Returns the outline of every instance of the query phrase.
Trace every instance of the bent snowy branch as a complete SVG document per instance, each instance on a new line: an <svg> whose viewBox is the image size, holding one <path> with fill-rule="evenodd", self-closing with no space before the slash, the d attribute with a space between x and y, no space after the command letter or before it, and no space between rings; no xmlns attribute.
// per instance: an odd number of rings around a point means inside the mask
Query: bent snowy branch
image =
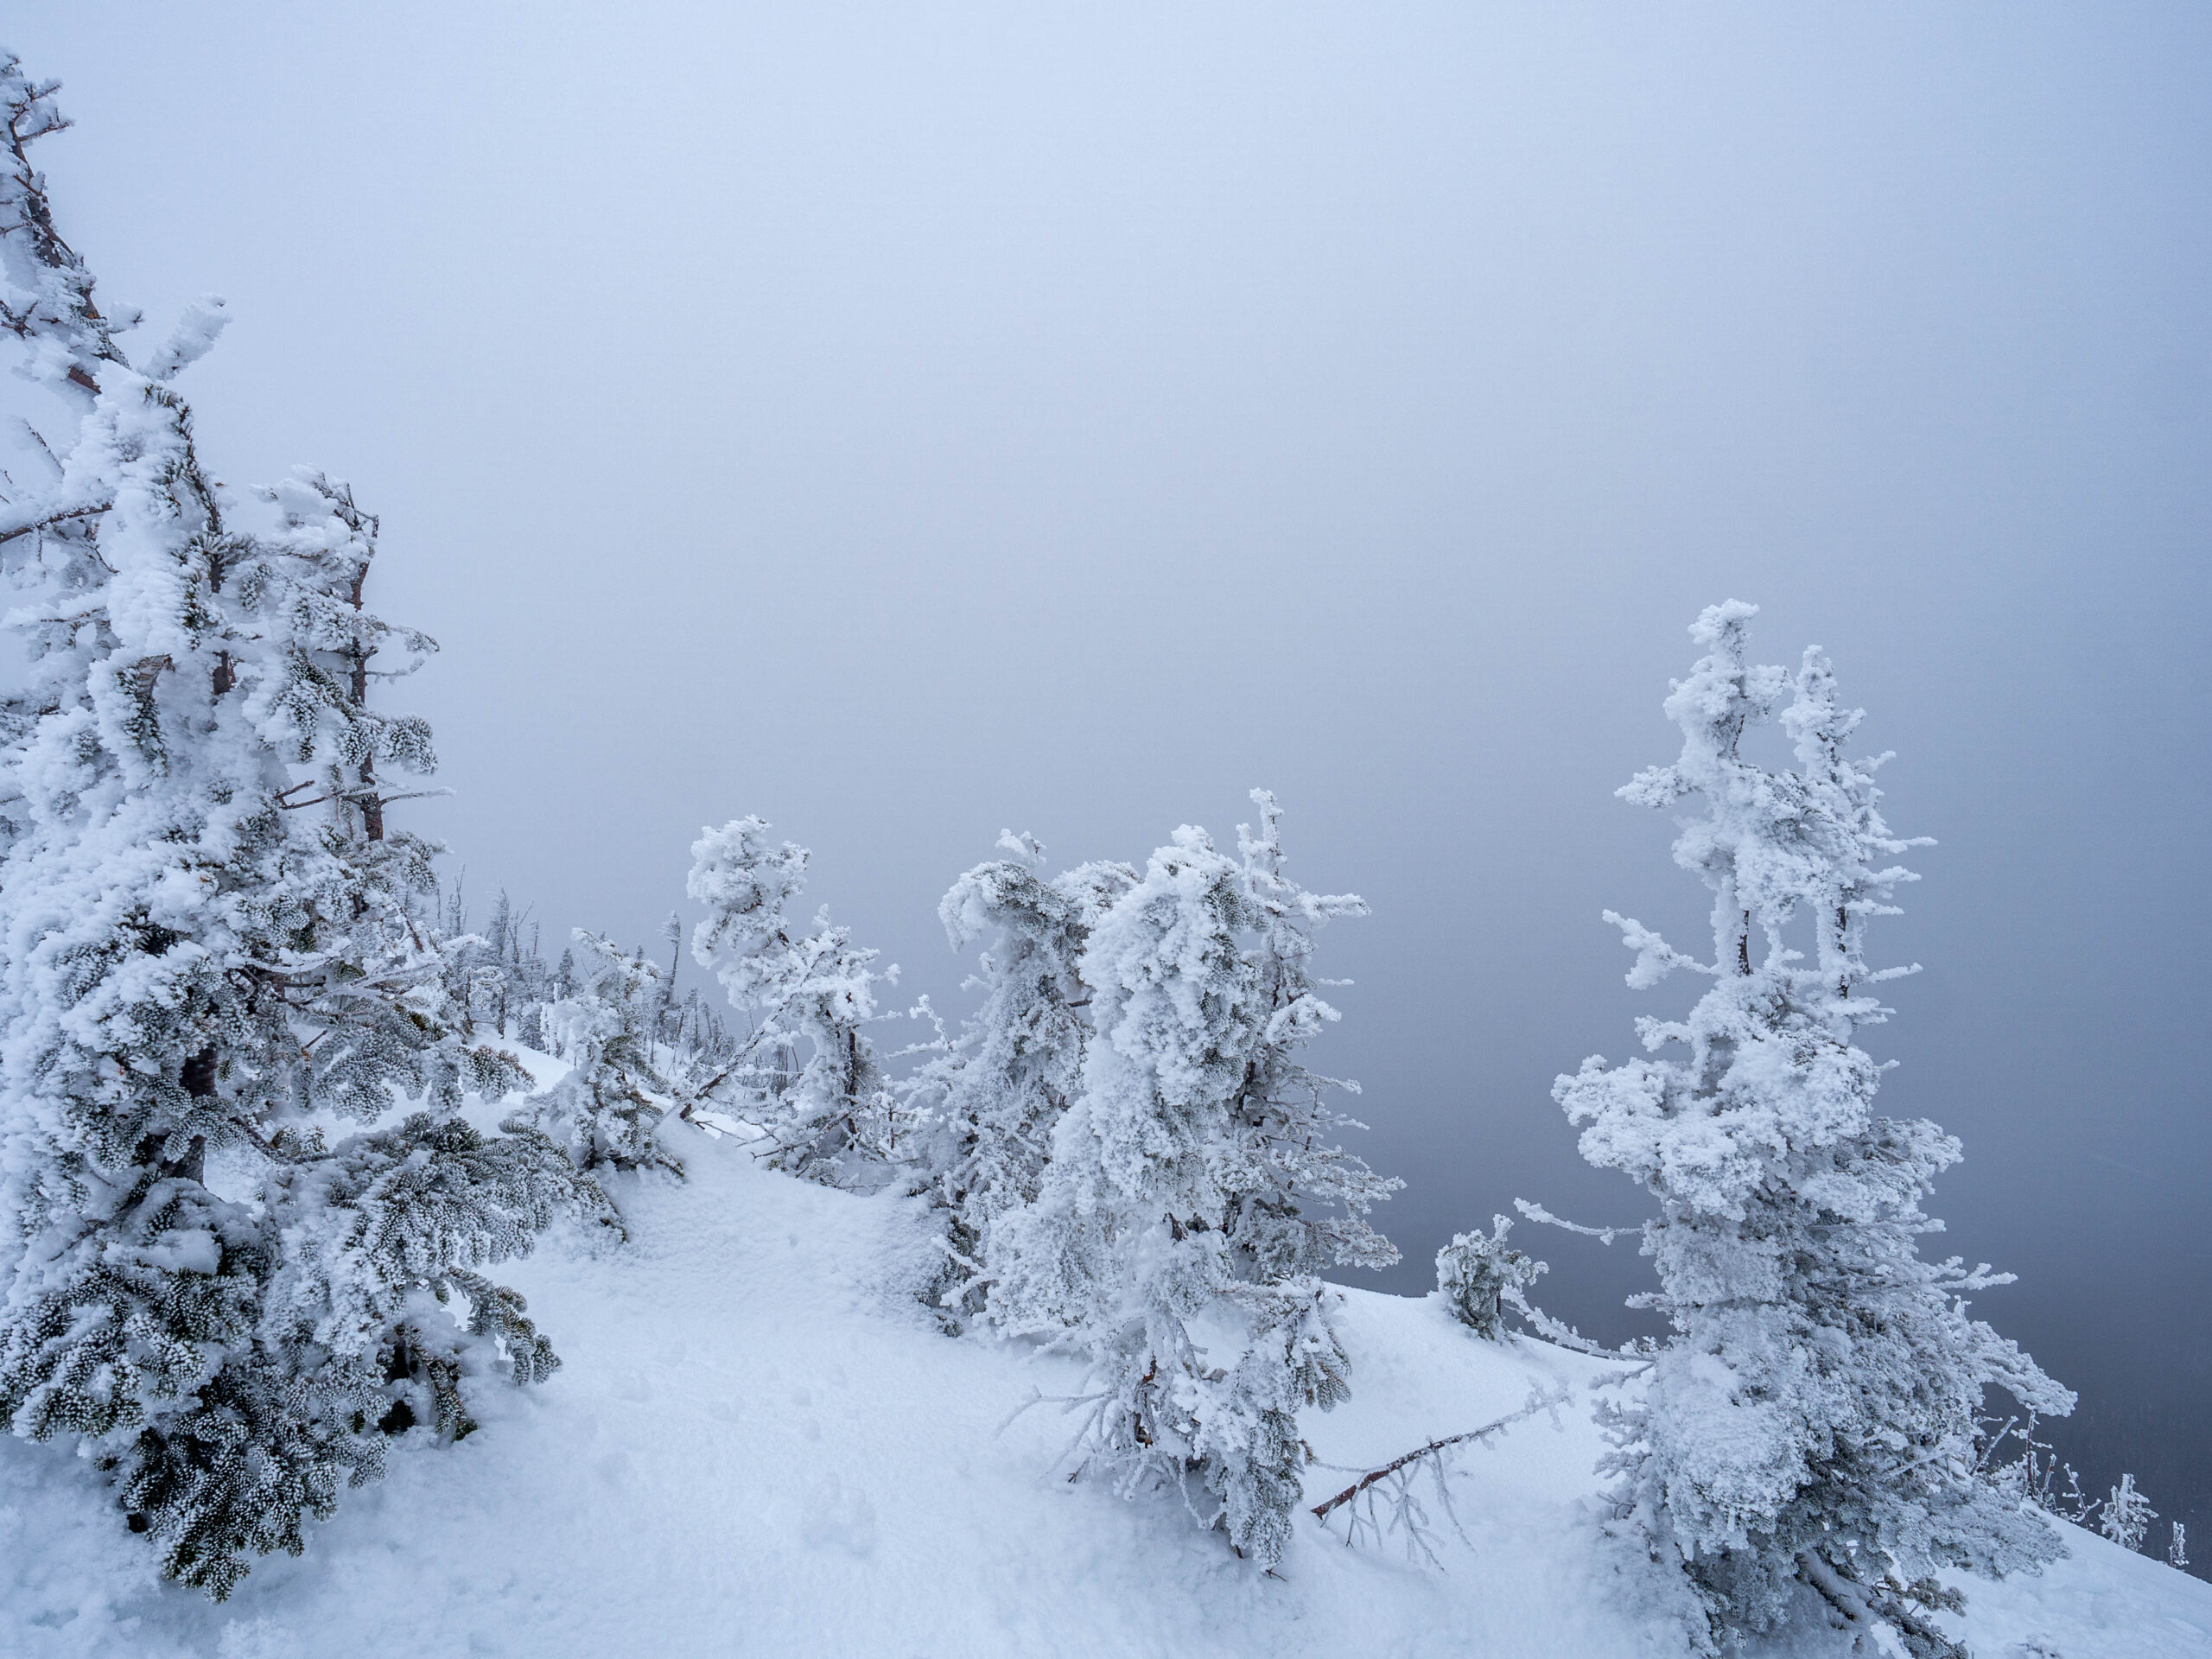
<svg viewBox="0 0 2212 1659"><path fill-rule="evenodd" d="M1564 1383L1549 1392L1533 1392L1528 1402L1518 1410L1472 1430L1436 1439L1363 1474L1349 1486L1311 1509L1310 1512L1324 1523L1332 1512L1359 1497L1371 1488L1427 1459L1434 1458L1456 1446L1480 1443L1540 1413L1554 1411L1569 1401L1569 1391Z"/></svg>

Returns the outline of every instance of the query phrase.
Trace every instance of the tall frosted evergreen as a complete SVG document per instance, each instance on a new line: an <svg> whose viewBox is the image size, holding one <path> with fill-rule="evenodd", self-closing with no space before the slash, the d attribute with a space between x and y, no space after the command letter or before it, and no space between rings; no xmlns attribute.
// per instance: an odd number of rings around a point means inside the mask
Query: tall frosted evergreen
<svg viewBox="0 0 2212 1659"><path fill-rule="evenodd" d="M770 1165L827 1185L866 1188L881 1185L896 1147L893 1100L866 1027L876 1018L875 988L893 980L897 969L875 969L878 951L854 944L849 928L830 925L825 906L808 925L794 921L786 908L803 891L810 853L791 841L771 844L765 820L750 816L702 832L686 893L707 912L692 933L693 958L715 972L750 1033L732 1055L719 1057L688 1088L695 1101L728 1103L766 1128L771 1136Z"/></svg>
<svg viewBox="0 0 2212 1659"><path fill-rule="evenodd" d="M1093 998L1094 1033L1084 1052L1080 1094L1060 1118L1037 1199L999 1221L988 1242L992 1311L1004 1326L1045 1336L1087 1357L1092 1366L1081 1465L1126 1494L1171 1484L1243 1554L1271 1566L1287 1546L1304 1459L1296 1414L1345 1398L1350 1363L1332 1325L1322 1267L1388 1264L1396 1251L1363 1220L1365 1211L1395 1188L1334 1144L1346 1120L1325 1103L1331 1082L1306 1071L1296 1054L1334 1016L1309 974L1313 931L1329 917L1364 913L1357 897L1308 893L1285 875L1274 798L1256 791L1262 830L1240 832L1242 861L1222 855L1201 830L1182 828L1090 930L1079 971Z"/></svg>
<svg viewBox="0 0 2212 1659"><path fill-rule="evenodd" d="M1645 1549L1684 1575L1704 1635L1720 1642L1779 1625L1808 1603L1867 1633L1882 1625L1916 1656L1954 1651L1927 1613L1950 1599L1931 1576L1939 1567L1994 1575L2050 1560L2060 1548L2048 1522L1977 1463L1976 1415L1992 1384L2044 1415L2064 1414L2074 1401L2016 1347L1967 1313L1961 1297L2006 1277L1919 1257L1917 1238L1941 1228L1920 1207L1936 1176L1961 1157L1959 1143L1929 1122L1876 1115L1882 1067L1854 1042L1858 1030L1889 1016L1869 988L1908 969L1869 969L1863 933L1910 874L1891 861L1910 847L1883 823L1872 762L1845 752L1860 714L1840 706L1826 658L1809 650L1798 673L1746 661L1747 605L1734 601L1705 611L1691 632L1707 652L1665 703L1684 741L1676 762L1645 771L1619 792L1632 803L1664 809L1698 797L1673 853L1713 893L1713 959L1688 958L1639 923L1607 913L1638 955L1628 982L1640 989L1682 968L1713 982L1684 1020L1641 1020L1646 1057L1610 1066L1594 1057L1555 1088L1591 1163L1631 1175L1659 1204L1643 1236L1660 1283L1647 1304L1673 1323L1637 1401L1616 1417L1618 1515ZM1768 770L1745 752L1746 736L1777 717L1796 746L1796 770Z"/></svg>
<svg viewBox="0 0 2212 1659"><path fill-rule="evenodd" d="M990 1280L985 1264L996 1223L1038 1197L1058 1125L1080 1087L1091 999L1078 967L1092 928L1139 877L1126 863L1089 863L1048 879L1038 871L1041 846L1008 833L1000 845L1020 856L979 864L963 875L941 899L938 916L956 950L988 941L976 975L984 1000L947 1054L922 1070L915 1092L930 1143L918 1156L925 1170L920 1185L942 1218L944 1260L926 1295L950 1325L960 1327L987 1313Z"/></svg>
<svg viewBox="0 0 2212 1659"><path fill-rule="evenodd" d="M328 1515L341 1488L377 1476L397 1433L465 1433L469 1392L493 1370L527 1382L556 1363L515 1297L480 1270L518 1252L577 1192L565 1157L541 1135L485 1138L455 1116L464 1089L505 1090L517 1074L499 1052L464 1042L448 997L437 937L410 912L430 887L430 846L386 824L392 782L433 765L426 725L370 707L372 683L420 661L431 642L379 621L362 602L378 527L343 485L306 472L265 493L261 530L247 529L203 467L175 377L219 332L219 302L200 302L168 342L134 365L93 298L93 277L58 232L29 146L64 127L53 93L0 60L9 148L0 174L0 325L20 343L23 372L54 395L40 477L17 480L0 514L0 553L30 675L0 709L0 1407L15 1433L71 1442L114 1475L120 1500L174 1576L226 1594L257 1551L302 1548L304 1522Z"/></svg>
<svg viewBox="0 0 2212 1659"><path fill-rule="evenodd" d="M571 1068L550 1087L525 1101L502 1126L511 1131L539 1128L563 1147L579 1171L654 1169L681 1176L683 1164L658 1140L658 1127L678 1086L657 1064L652 1029L666 1006L665 978L642 954L626 955L604 938L578 928L573 933L575 985L545 1017Z"/></svg>

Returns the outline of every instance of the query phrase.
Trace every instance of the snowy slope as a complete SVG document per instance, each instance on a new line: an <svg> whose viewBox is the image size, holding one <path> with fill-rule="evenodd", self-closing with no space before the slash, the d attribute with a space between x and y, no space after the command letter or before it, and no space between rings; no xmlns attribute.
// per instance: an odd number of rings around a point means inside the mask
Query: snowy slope
<svg viewBox="0 0 2212 1659"><path fill-rule="evenodd" d="M1443 1572L1306 1529L1275 1578L1258 1574L1166 1503L1129 1505L1053 1471L1071 1425L1048 1407L1006 1421L1033 1392L1066 1393L1072 1374L1019 1351L941 1337L887 1274L905 1221L896 1202L838 1194L755 1168L740 1142L681 1133L692 1179L629 1189L633 1243L598 1258L553 1242L511 1273L567 1362L544 1389L497 1398L481 1432L452 1450L402 1455L386 1482L351 1496L303 1559L264 1561L225 1606L160 1584L89 1473L62 1452L0 1440L0 1651L35 1659L65 1655L278 1656L825 1655L1618 1656L1680 1654L1680 1637L1617 1578L1580 1513L1600 1442L1587 1420L1588 1382L1607 1367L1535 1343L1478 1343L1433 1302L1345 1291L1342 1322L1355 1364L1353 1402L1307 1424L1325 1463L1363 1465L1513 1410L1537 1383L1569 1382L1578 1402L1556 1427L1537 1417L1465 1459L1455 1503L1471 1543L1442 1548ZM1969 1586L1968 1638L1977 1654L2141 1659L2212 1653L2212 1587L2075 1532L2072 1557L2040 1580ZM1315 1499L1346 1478L1317 1468L1308 1482Z"/></svg>

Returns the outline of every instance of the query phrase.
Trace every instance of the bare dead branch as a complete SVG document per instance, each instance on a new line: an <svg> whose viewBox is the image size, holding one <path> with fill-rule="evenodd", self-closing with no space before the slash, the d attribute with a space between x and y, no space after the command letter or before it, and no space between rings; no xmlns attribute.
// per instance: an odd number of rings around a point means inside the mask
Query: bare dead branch
<svg viewBox="0 0 2212 1659"><path fill-rule="evenodd" d="M1568 1401L1568 1394L1564 1383L1552 1393L1534 1392L1527 1403L1518 1410L1472 1430L1436 1439L1365 1473L1346 1488L1310 1510L1317 1519L1325 1520L1332 1511L1357 1498L1361 1493L1419 1461L1459 1446L1481 1442L1541 1412L1555 1410Z"/></svg>

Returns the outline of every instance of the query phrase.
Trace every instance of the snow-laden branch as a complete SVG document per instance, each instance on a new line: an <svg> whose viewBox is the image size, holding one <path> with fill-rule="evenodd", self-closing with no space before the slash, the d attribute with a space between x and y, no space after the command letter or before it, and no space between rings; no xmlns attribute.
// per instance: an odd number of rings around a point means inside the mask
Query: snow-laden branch
<svg viewBox="0 0 2212 1659"><path fill-rule="evenodd" d="M1642 1231L1642 1224L1607 1227L1594 1227L1570 1222L1554 1215L1539 1204L1517 1198L1513 1201L1516 1209L1525 1218L1541 1224L1554 1226L1572 1233L1599 1239L1601 1243L1610 1245L1618 1235Z"/></svg>
<svg viewBox="0 0 2212 1659"><path fill-rule="evenodd" d="M1717 977L1720 968L1703 963L1676 950L1661 936L1633 918L1624 917L1609 909L1602 912L1602 920L1621 930L1624 944L1637 953L1637 958L1626 977L1628 987L1636 989L1651 988L1676 968Z"/></svg>

